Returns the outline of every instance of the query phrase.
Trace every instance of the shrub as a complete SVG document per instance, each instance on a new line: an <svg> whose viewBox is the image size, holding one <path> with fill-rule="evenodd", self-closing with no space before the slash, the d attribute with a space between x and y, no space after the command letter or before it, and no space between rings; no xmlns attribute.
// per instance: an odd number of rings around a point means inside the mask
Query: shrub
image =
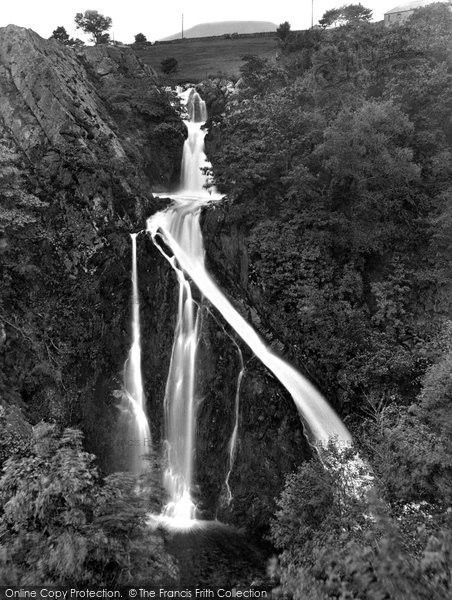
<svg viewBox="0 0 452 600"><path fill-rule="evenodd" d="M291 28L290 23L286 21L286 22L280 24L276 31L277 36L280 40L284 42L286 40L290 33Z"/></svg>
<svg viewBox="0 0 452 600"><path fill-rule="evenodd" d="M173 573L171 562L164 552L161 539L146 527L147 509L143 498L136 490L136 478L125 474L113 474L101 480L94 463L94 457L83 450L81 433L73 429L58 430L55 425L41 424L34 429L30 450L27 456L7 459L0 482L0 580L9 585L116 585L140 582L160 581Z"/></svg>
<svg viewBox="0 0 452 600"><path fill-rule="evenodd" d="M420 533L421 551L417 557L407 551L405 540L395 520L390 517L388 507L378 499L374 489L365 494L366 485L353 489L353 478L364 475L365 465L353 456L340 455L332 448L320 460L315 459L301 466L297 473L290 475L278 502L279 509L272 525L272 538L280 552L280 574L283 592L293 596L294 600L346 600L426 600L430 598L444 600L448 599L452 581L448 560L452 547L451 525L446 523L432 536Z"/></svg>
<svg viewBox="0 0 452 600"><path fill-rule="evenodd" d="M388 415L378 449L375 465L381 476L386 498L392 502L408 503L412 502L449 503L452 496L452 460L442 439L425 424L418 419L415 414L410 413L395 417Z"/></svg>
<svg viewBox="0 0 452 600"><path fill-rule="evenodd" d="M178 60L173 57L169 57L161 61L160 66L161 71L167 75L176 72L178 67Z"/></svg>

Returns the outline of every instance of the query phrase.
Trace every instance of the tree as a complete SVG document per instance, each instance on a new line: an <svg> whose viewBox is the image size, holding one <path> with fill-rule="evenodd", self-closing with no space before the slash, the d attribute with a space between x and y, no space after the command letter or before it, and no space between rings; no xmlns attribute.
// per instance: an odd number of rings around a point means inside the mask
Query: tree
<svg viewBox="0 0 452 600"><path fill-rule="evenodd" d="M370 21L372 14L372 10L365 7L360 3L358 4L352 4L342 7L342 12L343 18L346 23L362 21Z"/></svg>
<svg viewBox="0 0 452 600"><path fill-rule="evenodd" d="M139 33L135 35L135 43L143 43L147 41L147 40L146 36L142 33Z"/></svg>
<svg viewBox="0 0 452 600"><path fill-rule="evenodd" d="M242 57L244 64L240 67L241 77L241 93L246 94L247 88L251 94L259 93L264 94L269 92L276 87L278 88L287 81L287 77L286 73L282 67L275 64L266 58L255 55L246 55Z"/></svg>
<svg viewBox="0 0 452 600"><path fill-rule="evenodd" d="M169 74L176 72L178 67L178 61L173 57L169 57L167 58L162 60L160 64L160 68L162 72L168 75Z"/></svg>
<svg viewBox="0 0 452 600"><path fill-rule="evenodd" d="M340 21L341 17L341 9L328 9L319 21L320 26L323 28L332 27Z"/></svg>
<svg viewBox="0 0 452 600"><path fill-rule="evenodd" d="M102 479L94 464L94 456L84 451L81 432L71 429L60 430L54 425L40 423L33 430L27 453L23 456L14 455L5 462L0 480L0 580L8 585L42 584L67 585L119 585L149 578L160 580L172 577L174 570L171 560L165 553L159 533L150 535L146 522L148 509L145 496L137 492L136 479L130 475L117 473Z"/></svg>
<svg viewBox="0 0 452 600"><path fill-rule="evenodd" d="M112 19L99 13L97 10L88 10L83 13L77 13L75 17L75 21L77 28L81 29L86 33L91 35L91 39L96 45L106 43L109 41L109 34L106 32L112 27Z"/></svg>
<svg viewBox="0 0 452 600"><path fill-rule="evenodd" d="M280 24L276 31L277 36L281 39L280 40L284 42L286 40L290 33L291 26L289 22L285 20L285 22Z"/></svg>
<svg viewBox="0 0 452 600"><path fill-rule="evenodd" d="M349 23L362 21L367 22L372 18L372 10L365 7L359 3L360 4L355 4L345 5L339 8L327 10L319 21L320 26L324 28L337 26L338 25L344 25Z"/></svg>
<svg viewBox="0 0 452 600"><path fill-rule="evenodd" d="M55 39L60 42L66 45L74 47L79 47L84 45L84 42L78 38L75 39L69 36L66 30L63 26L58 26L52 33L51 39Z"/></svg>
<svg viewBox="0 0 452 600"><path fill-rule="evenodd" d="M58 26L53 32L51 37L63 43L64 44L68 45L70 41L70 38L64 26Z"/></svg>
<svg viewBox="0 0 452 600"><path fill-rule="evenodd" d="M273 542L281 552L279 556L282 591L297 600L331 600L339 598L354 600L377 600L383 598L405 600L434 598L440 600L449 599L451 581L448 557L452 548L452 536L447 523L432 535L423 532L418 552L414 557L407 548L402 523L392 517L386 505L378 499L376 492L361 483L367 481L368 467L349 450L341 455L331 444L327 451L322 452L322 463L315 458L301 466L296 473L288 476L285 488L277 501L278 510L271 527Z"/></svg>

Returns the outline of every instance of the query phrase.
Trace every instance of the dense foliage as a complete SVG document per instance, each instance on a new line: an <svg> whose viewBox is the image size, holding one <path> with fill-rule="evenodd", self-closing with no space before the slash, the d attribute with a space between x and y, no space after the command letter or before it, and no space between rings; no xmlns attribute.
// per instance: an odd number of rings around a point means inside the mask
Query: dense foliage
<svg viewBox="0 0 452 600"><path fill-rule="evenodd" d="M217 187L230 198L222 227L238 228L246 241L246 292L265 326L293 350L292 359L313 378L342 415L354 434L360 452L374 472L377 501L367 498L336 502L344 487L319 463L310 463L288 480L272 535L280 550L284 589L294 591L299 598L446 598L450 593L450 514L452 462L451 429L452 416L450 333L451 181L452 13L443 3L416 10L406 24L391 28L355 19L335 29L288 33L282 45L283 55L277 63L254 57L245 64L234 94L229 96L225 112L212 118L209 148Z"/></svg>
<svg viewBox="0 0 452 600"><path fill-rule="evenodd" d="M166 74L170 74L176 72L178 67L178 60L173 57L169 57L164 59L163 59L160 64L160 68L162 72Z"/></svg>
<svg viewBox="0 0 452 600"><path fill-rule="evenodd" d="M231 96L224 117L216 117L212 127L210 150L217 185L230 199L228 220L239 222L247 238L249 293L256 298L262 315L296 351L296 360L316 376L326 394L347 412L356 412L366 398L384 398L387 402L408 403L415 397L426 368L440 358L446 347L449 279L449 206L451 163L450 93L452 85L449 54L451 13L440 4L418 11L407 26L390 29L367 23L348 25L333 31L306 32L291 39L283 64L272 64L255 57L244 66L238 94Z"/></svg>
<svg viewBox="0 0 452 600"><path fill-rule="evenodd" d="M321 600L334 599L378 600L384 598L393 600L448 599L452 588L452 580L449 561L452 548L452 539L450 514L443 516L441 524L433 529L429 523L429 510L426 504L407 504L397 520L392 518L386 504L377 499L376 491L368 492L369 484L364 477L366 469L356 456L339 456L333 447L327 452L323 452L322 463L317 459L304 464L296 473L289 477L284 491L279 500L279 508L272 526L272 533L276 546L281 550L279 571L273 574L280 577L283 589L297 599ZM407 527L417 524L416 545L410 547Z"/></svg>
<svg viewBox="0 0 452 600"><path fill-rule="evenodd" d="M58 26L53 32L51 38L57 40L65 45L71 46L75 46L79 47L85 44L79 39L75 39L69 36L64 26Z"/></svg>
<svg viewBox="0 0 452 600"><path fill-rule="evenodd" d="M41 424L35 427L30 445L20 455L7 459L0 482L0 579L4 585L112 585L146 583L168 580L176 573L171 561L164 551L161 538L146 527L147 505L144 493L137 492L135 477L123 474L110 475L102 481L93 463L93 456L83 450L81 433L69 428L60 433L54 425Z"/></svg>

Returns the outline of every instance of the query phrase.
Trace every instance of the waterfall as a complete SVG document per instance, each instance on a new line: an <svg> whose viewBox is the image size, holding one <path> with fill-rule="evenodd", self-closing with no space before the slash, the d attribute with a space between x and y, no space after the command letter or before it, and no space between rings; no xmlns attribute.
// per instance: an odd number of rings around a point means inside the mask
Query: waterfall
<svg viewBox="0 0 452 600"><path fill-rule="evenodd" d="M144 470L145 462L144 455L149 452L151 440L149 426L145 411L145 399L143 387L141 365L140 322L139 312L140 308L139 301L136 242L138 233L131 235L132 245L132 296L131 327L132 341L128 356L124 366L124 396L122 401L121 408L128 416L128 438L127 442L130 453L129 458L130 463L129 467L132 472L139 474Z"/></svg>
<svg viewBox="0 0 452 600"><path fill-rule="evenodd" d="M187 123L188 136L183 148L182 164L181 169L181 194L198 196L201 193L208 193L203 189L207 179L202 169L209 166L204 150L204 140L206 133L203 126L207 118L207 111L205 103L198 94L192 89L186 92L185 99L189 119Z"/></svg>
<svg viewBox="0 0 452 600"><path fill-rule="evenodd" d="M165 415L167 454L168 465L164 477L164 483L171 499L164 509L164 515L180 522L187 522L195 517L195 506L191 496L193 480L193 466L196 411L195 384L196 355L198 340L198 308L193 302L190 285L181 269L177 268L175 261L170 260L178 278L179 289L178 315L165 396Z"/></svg>
<svg viewBox="0 0 452 600"><path fill-rule="evenodd" d="M228 447L229 455L229 466L227 474L226 473L225 483L227 494L227 501L229 505L233 498L231 489L229 483L230 478L234 464L236 452L236 448L238 436L240 405L240 392L242 380L245 372L245 366L243 360L243 356L240 347L236 344L238 350L240 361L240 366L241 366L237 380L235 399L234 418L234 425Z"/></svg>
<svg viewBox="0 0 452 600"><path fill-rule="evenodd" d="M174 201L170 207L151 216L147 222L147 230L159 250L175 270L179 284L179 298L178 315L165 399L166 435L168 466L165 476L165 483L170 499L163 514L178 521L180 526L190 526L195 515L195 507L192 497L195 424L196 420L196 348L198 340L198 322L191 294L189 278L261 361L291 394L311 442L326 444L331 438L348 445L351 441L350 434L334 411L318 391L294 368L270 350L255 331L235 309L210 276L205 268L203 240L200 225L201 210L208 203L221 198L215 193L209 193L206 189L207 178L203 169L208 166L204 150L204 122L206 118L205 104L193 89L180 94L186 103L188 118L188 136L183 149L182 174L182 190L172 197ZM235 424L229 446L229 470L225 484L229 490L229 477L233 465L237 438L240 382L243 376L243 363L237 384L235 403Z"/></svg>
<svg viewBox="0 0 452 600"><path fill-rule="evenodd" d="M163 510L163 518L170 518L180 526L191 526L195 517L196 507L192 497L195 430L197 411L196 386L196 360L199 322L198 305L193 302L190 283L176 260L168 256L153 236L156 246L170 263L176 274L179 285L178 312L164 402L167 465L164 475L164 484L170 500ZM204 150L205 131L203 127L207 117L206 104L193 88L179 94L186 107L188 136L184 144L181 171L181 191L174 197L183 214L185 208L189 213L193 204L201 198L210 199L218 196L206 190L207 177L205 171L209 166ZM202 237L192 235L183 218L175 218L173 225L177 235L187 239L187 243L197 257L204 254Z"/></svg>
<svg viewBox="0 0 452 600"><path fill-rule="evenodd" d="M350 444L351 436L339 417L313 385L293 367L270 350L251 326L234 308L207 272L204 263L204 254L199 220L202 207L207 203L205 199L186 202L178 200L167 210L157 213L148 219L147 230L153 238L160 237L173 254L171 260L176 259L178 265L192 280L198 288L261 361L274 375L291 394L305 426L308 436L312 443L325 444L332 438L336 438L339 444Z"/></svg>

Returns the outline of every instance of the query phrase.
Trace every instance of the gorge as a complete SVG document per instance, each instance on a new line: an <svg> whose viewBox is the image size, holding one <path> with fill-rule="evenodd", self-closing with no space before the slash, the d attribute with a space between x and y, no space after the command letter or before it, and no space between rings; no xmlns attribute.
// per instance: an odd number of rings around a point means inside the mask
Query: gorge
<svg viewBox="0 0 452 600"><path fill-rule="evenodd" d="M440 3L417 10L402 28L360 21L331 29L291 32L278 43L278 58L251 55L242 60L238 79L214 74L190 85L182 70L171 77L181 84L182 105L133 45L69 46L15 26L0 28L0 582L5 585L112 586L160 585L261 586L304 600L448 599L450 595L451 510L451 244L450 11Z"/></svg>
<svg viewBox="0 0 452 600"><path fill-rule="evenodd" d="M21 197L9 196L3 208L2 254L6 270L15 275L4 289L2 316L7 338L3 346L5 400L20 409L7 408L18 434L47 417L61 426L79 426L85 435L87 449L96 455L104 473L120 470L139 470L144 439L152 439L155 449L162 442L165 418L162 407L170 361L177 293L170 270L157 249L142 234L132 239L139 258L132 284L135 299L130 303L130 265L136 264L130 254L129 231L139 231L148 216L167 204L150 191L176 186L183 157L184 127L167 97L156 86L153 73L126 48L94 47L75 52L54 41L44 41L32 32L11 26L2 31L2 82L5 92L2 109L4 163L12 172L11 189L20 190ZM203 309L203 332L197 353L204 370L198 384L198 399L209 396L209 401L200 403L198 414L202 436L195 441L199 459L194 467L199 515L208 519L224 513L224 518L243 524L251 517L260 528L267 519L276 490L282 485L284 474L311 452L289 396L257 366L241 376L241 416L237 385L242 366L253 357L235 345L234 335ZM149 436L145 425L129 428L130 413L140 415L144 397L151 430ZM194 179L185 185L199 194L204 180L201 170L192 168L187 171ZM230 442L241 418L241 452ZM270 462L249 461L258 455L271 457ZM141 341L142 373L138 373L139 355L138 337ZM24 69L25 57L35 65L34 70ZM263 409L258 407L265 397L270 400ZM141 320L141 335L137 336L137 320ZM23 226L27 225L27 235L23 244ZM192 293L196 302L201 301L196 290ZM41 88L46 73L47 88ZM264 431L269 439L263 446Z"/></svg>

